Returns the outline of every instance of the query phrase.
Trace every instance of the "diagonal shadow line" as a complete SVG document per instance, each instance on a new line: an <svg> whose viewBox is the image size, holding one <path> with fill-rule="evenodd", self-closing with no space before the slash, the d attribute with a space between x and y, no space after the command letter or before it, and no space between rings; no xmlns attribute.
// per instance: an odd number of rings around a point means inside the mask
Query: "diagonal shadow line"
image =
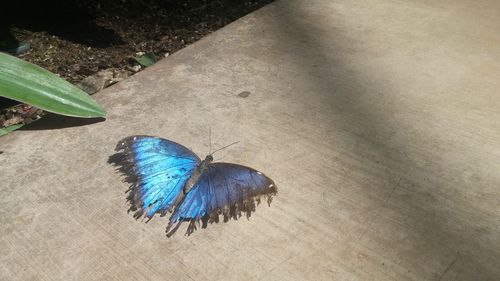
<svg viewBox="0 0 500 281"><path fill-rule="evenodd" d="M302 13L296 2L279 2L279 6L289 5L285 9L281 7L272 11L280 16L274 17L268 25L275 26L281 36L275 39L278 43L277 49L283 48L288 50L293 47L301 66L304 76L312 77L310 84L326 89L336 89L331 92L331 102L342 101L342 109L332 103L331 109L346 116L346 120L358 119L362 116L362 121L355 124L364 134L361 138L353 133L353 137L367 146L382 160L377 172L389 181L393 183L394 173L398 174L408 182L407 186L392 185L387 187L386 203L381 202L375 209L391 208L396 212L401 211L401 196L391 196L391 191L401 188L414 197L406 200L413 201L405 214L410 221L420 223L416 225L403 225L405 232L415 234L426 246L417 248L412 244L413 250L418 256L414 257L418 262L422 257L437 256L447 260L441 260L445 272L435 273L436 279L441 278L459 259L463 259L465 264L469 264L467 270L472 268L486 280L495 280L499 277L497 272L486 260L500 260L500 253L493 247L487 247L484 242L488 237L465 237L459 230L472 228L469 221L458 221L459 225L450 230L448 218L460 216L468 217L467 209L473 208L455 194L449 194L454 203L464 204L453 210L441 208L447 199L438 194L428 193L433 190L461 182L437 174L426 177L432 168L439 171L446 170L445 165L434 162L429 169L423 170L417 159L411 157L405 151L405 144L398 143L398 150L394 149L394 144L387 141L391 133L382 123L391 122L400 126L405 125L399 120L389 120L379 111L373 109L367 104L358 104L359 98L370 94L363 86L365 81L371 81L370 73L355 70L343 56L330 56L320 35L325 32L304 19L308 18ZM342 73L352 73L356 76L347 83L354 83L355 87L343 87L340 91L337 84L346 82L336 78L340 68ZM322 69L322 77L331 77L331 79L324 79L310 74L318 71L315 64L319 62L330 62L330 67ZM444 249L435 245L440 245L451 251L457 251L457 255L446 258L448 254L441 251ZM332 30L339 39L343 36L342 31ZM421 174L407 173L404 171L421 170ZM414 139L414 145L418 145L423 139ZM375 140L368 136L382 136ZM436 160L434 155L428 155L431 160ZM363 189L370 190L371 186L365 185ZM339 42L334 42L339 48L343 48ZM385 89L370 89L374 92ZM303 46L309 49L295 47L293 46ZM318 59L310 60L311 56Z"/></svg>

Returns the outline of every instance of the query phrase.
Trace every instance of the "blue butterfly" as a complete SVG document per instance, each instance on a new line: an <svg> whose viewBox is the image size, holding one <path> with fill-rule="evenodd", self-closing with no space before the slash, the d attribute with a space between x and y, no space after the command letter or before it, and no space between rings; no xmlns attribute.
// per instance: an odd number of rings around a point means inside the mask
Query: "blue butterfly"
<svg viewBox="0 0 500 281"><path fill-rule="evenodd" d="M211 153L203 160L186 147L172 141L152 136L131 136L119 141L116 148L117 153L110 157L109 162L115 165L125 176L125 181L131 184L127 198L131 205L129 211L133 211L136 219L146 217L149 221L156 214L165 215L172 212L166 231L168 237L174 234L183 222L190 222L185 235L190 235L201 223L204 229L208 222L218 222L221 213L225 222L231 219L238 219L243 212L248 219L263 197L267 200L268 205L271 203L273 196L277 194L277 188L274 182L262 173L251 168L240 165L228 163L213 163L213 157Z"/></svg>

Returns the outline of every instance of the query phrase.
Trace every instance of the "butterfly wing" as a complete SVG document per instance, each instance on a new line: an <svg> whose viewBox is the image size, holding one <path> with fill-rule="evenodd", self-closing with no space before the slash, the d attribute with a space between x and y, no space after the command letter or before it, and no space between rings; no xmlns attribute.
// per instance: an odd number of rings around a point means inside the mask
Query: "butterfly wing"
<svg viewBox="0 0 500 281"><path fill-rule="evenodd" d="M244 212L248 218L255 209L256 205L260 203L262 197L264 197L270 205L273 196L277 194L277 189L273 181L262 173L251 168L235 164L225 163L211 163L193 187L186 195L183 200L176 208L170 220L167 230L167 235L170 236L175 232L183 221L188 221L190 222L187 232L189 236L196 228L196 223L203 222L203 228L209 222L218 222L219 214L222 213L225 222L231 218L236 219Z"/></svg>
<svg viewBox="0 0 500 281"><path fill-rule="evenodd" d="M117 145L116 149L117 153L110 157L109 162L115 164L121 172L125 174L125 180L131 184L130 191L128 198L131 204L130 210L135 212L134 217L139 218L144 216L150 219L157 213L165 214L175 204L182 192L182 188L200 161L199 157L187 148L177 143L168 140L155 137L145 136L131 136L120 141Z"/></svg>

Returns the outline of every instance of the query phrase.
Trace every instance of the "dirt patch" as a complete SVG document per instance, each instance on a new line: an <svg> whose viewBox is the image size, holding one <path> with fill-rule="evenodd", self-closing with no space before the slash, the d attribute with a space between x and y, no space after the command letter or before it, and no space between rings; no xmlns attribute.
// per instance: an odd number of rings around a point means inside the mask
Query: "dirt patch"
<svg viewBox="0 0 500 281"><path fill-rule="evenodd" d="M0 48L5 50L15 48L20 42L29 43L30 50L16 56L45 68L72 83L77 83L90 76L104 70L110 70L123 75L130 75L139 70L138 64L133 58L138 53L153 53L158 59L167 56L198 40L204 36L272 1L268 0L247 1L231 0L190 0L186 1L156 0L105 0L95 1L85 0L83 1L38 1L38 3L18 7L24 13L2 16L0 30ZM6 114L18 113L19 107L12 111L13 102L5 99L0 99L0 120L8 120ZM30 111L25 106L23 112Z"/></svg>

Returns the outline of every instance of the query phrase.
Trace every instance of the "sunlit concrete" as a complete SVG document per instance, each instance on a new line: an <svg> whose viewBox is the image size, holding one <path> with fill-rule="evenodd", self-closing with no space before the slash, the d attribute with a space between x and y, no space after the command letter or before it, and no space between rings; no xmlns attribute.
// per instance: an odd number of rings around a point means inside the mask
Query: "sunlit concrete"
<svg viewBox="0 0 500 281"><path fill-rule="evenodd" d="M53 116L0 139L0 254L0 280L437 280L500 280L500 36L499 0L417 1L413 0L278 1L224 28L138 74L94 96L109 111L107 121L80 126L78 122ZM181 230L169 240L163 235L168 218L156 218L147 224L132 219L123 192L128 188L107 161L119 139L134 134L158 135L184 144L203 156L209 151L208 132L211 126L214 147L240 140L239 144L216 155L216 159L249 165L266 173L277 183L280 192L270 207L260 205L252 219L213 225L186 238Z"/></svg>

